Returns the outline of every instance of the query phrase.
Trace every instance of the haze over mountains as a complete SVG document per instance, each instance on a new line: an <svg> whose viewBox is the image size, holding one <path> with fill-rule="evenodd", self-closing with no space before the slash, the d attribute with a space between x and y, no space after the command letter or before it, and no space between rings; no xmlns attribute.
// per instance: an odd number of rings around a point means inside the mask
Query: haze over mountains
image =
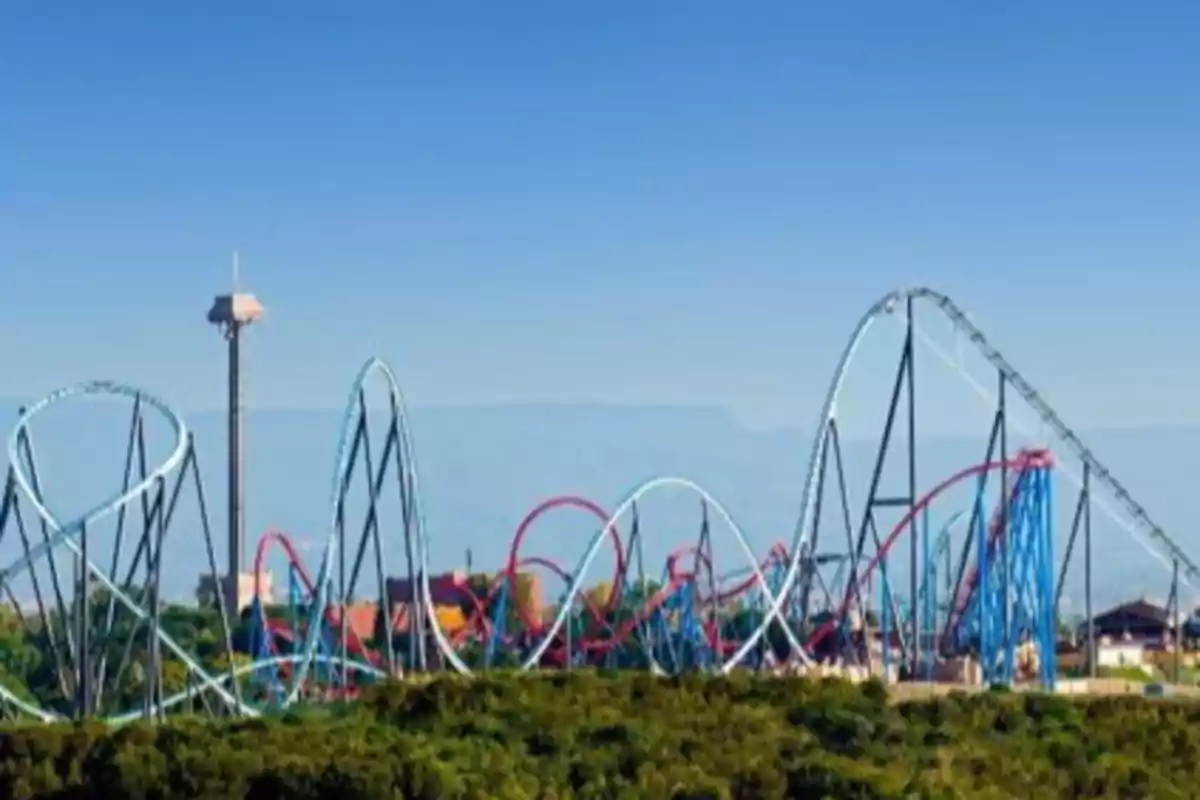
<svg viewBox="0 0 1200 800"><path fill-rule="evenodd" d="M541 500L554 494L581 494L612 510L633 486L654 474L684 475L706 488L726 506L760 554L774 541L792 537L810 448L809 438L797 430L751 431L718 407L507 406L500 407L417 408L412 415L433 569L463 567L470 549L475 569L494 569L506 557L514 529L524 514ZM341 415L338 411L252 410L247 423L248 559L260 531L273 528L290 532L313 563L329 526L332 462ZM34 429L40 468L54 512L65 520L119 487L129 409L82 405L53 409ZM1200 558L1200 539L1191 528L1193 479L1200 464L1200 430L1188 428L1083 432L1083 438L1185 549ZM1094 516L1095 595L1098 603L1112 603L1137 594L1166 597L1168 573L1097 507ZM647 498L641 508L647 560L655 574L669 549L695 540L701 515L696 498L677 491ZM223 553L225 508L225 419L220 413L191 414L186 421L195 435L217 547ZM164 573L165 592L175 598L189 595L206 562L195 504L186 493L168 542ZM597 524L580 512L558 510L534 525L521 554L555 558L570 570ZM928 487L960 468L983 458L986 430L977 437L942 437L919 440L918 485ZM850 439L843 444L853 516L857 522L876 450L875 441ZM902 438L896 441L884 473L883 494L903 495L906 453ZM1059 547L1063 547L1077 491L1067 479L1058 480ZM723 527L714 521L716 552L724 570L743 567L742 557ZM400 572L403 547L392 514L387 557L388 571ZM934 525L971 501L961 492L933 506ZM821 535L831 550L845 538L842 528L826 527L841 509L828 504ZM589 575L598 581L610 573L612 561L606 549ZM1072 608L1083 608L1078 579L1070 578L1065 591ZM152 430L153 456L162 459L170 436ZM897 576L904 574L907 548L897 551ZM0 411L15 419L17 401L0 403ZM0 552L11 558L15 541L7 534ZM362 511L351 502L351 519ZM383 502L395 504L392 488ZM1097 503L1112 503L1098 491ZM894 516L880 519L890 529ZM366 495L360 485L351 497ZM371 412L380 425L383 413Z"/></svg>

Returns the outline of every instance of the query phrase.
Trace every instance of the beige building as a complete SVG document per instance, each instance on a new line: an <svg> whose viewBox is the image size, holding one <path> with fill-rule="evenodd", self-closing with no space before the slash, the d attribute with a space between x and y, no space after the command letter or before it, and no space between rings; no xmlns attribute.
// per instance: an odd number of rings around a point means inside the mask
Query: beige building
<svg viewBox="0 0 1200 800"><path fill-rule="evenodd" d="M254 598L256 585L255 572L243 572L238 575L237 590L237 612L241 612L250 605ZM215 605L217 601L217 593L220 588L220 582L211 574L201 575L196 591L196 598L199 605ZM273 574L268 570L263 570L259 577L259 585L262 595L262 601L267 604L275 603L273 580Z"/></svg>

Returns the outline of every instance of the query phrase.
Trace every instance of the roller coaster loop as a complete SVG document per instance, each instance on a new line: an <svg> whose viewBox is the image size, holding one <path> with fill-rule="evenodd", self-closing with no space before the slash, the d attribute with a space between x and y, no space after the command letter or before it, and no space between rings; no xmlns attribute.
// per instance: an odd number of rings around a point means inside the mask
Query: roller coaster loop
<svg viewBox="0 0 1200 800"><path fill-rule="evenodd" d="M520 530L505 565L484 596L465 598L470 624L450 636L439 619L430 584L430 546L409 419L395 374L381 359L371 359L357 372L342 416L331 479L326 536L314 571L305 570L282 536L271 541L288 555L293 604L305 608L291 631L302 638L285 657L273 636L254 664L236 664L231 627L222 621L221 640L202 657L185 646L159 600L163 546L185 484L196 501L211 576L218 573L194 444L181 416L161 399L137 389L104 380L77 384L47 395L22 414L8 441L9 470L0 509L0 534L15 528L22 554L0 570L0 593L15 601L15 584L27 580L41 619L39 630L55 662L58 693L34 698L0 685L5 705L44 720L89 714L118 722L178 708L254 716L263 710L243 697L241 677L270 666L281 683L273 704L285 707L301 699L315 665L329 665L340 684L350 686L352 675L397 674L443 666L472 675L468 644L476 639L488 649L517 648L523 670L575 662L635 646L650 669L704 668L723 673L767 662L811 666L828 631L838 630L847 642L849 611L865 612L872 574L879 573L884 626L900 621L897 638L906 670L966 647L976 650L989 678L1010 679L1029 646L1040 652L1039 672L1045 680L1053 646L1047 636L1078 531L1083 530L1087 609L1090 617L1090 508L1093 483L1115 501L1131 524L1164 552L1181 580L1200 578L1200 570L1026 380L949 298L926 287L889 292L866 311L843 349L825 396L791 538L760 559L727 510L703 488L683 477L656 476L634 488L611 514L579 498L548 501L604 517L573 570L520 556ZM917 493L914 370L914 306L934 306L995 368L1000 400L983 462L949 481L980 481L956 575L943 607L937 602L925 509L946 483L922 497ZM121 398L133 406L122 488L80 514L53 511L37 469L31 426L46 409L70 399L97 395ZM846 377L869 328L903 306L907 333L861 522L852 526L837 440L837 414ZM1049 461L1039 454L1007 454L1005 398L1008 388L1026 402L1066 451L1083 465L1084 487L1057 574L1053 561ZM703 511L699 544L676 551L651 592L641 564L638 502L668 487L697 494ZM389 607L387 545L400 540L411 593L407 630L397 633L392 613L383 614L381 641L370 643L348 630L346 607L354 602L361 571L372 553L381 609ZM520 570L540 565L557 573L568 585L550 619L496 613L513 593ZM825 469L836 462L847 538L844 554L817 551ZM879 489L900 401L907 392L908 486L900 496L886 497ZM618 554L611 594L604 603L578 603L589 568L606 538ZM709 512L729 533L746 566L733 594L717 587L733 578L714 569ZM143 413L154 410L171 431L174 445L158 467L148 463ZM387 395L386 435L378 453L372 450L366 389L377 378ZM908 600L896 597L887 559L903 529L909 531ZM364 485L367 506L359 536L351 537L348 496L356 482ZM885 544L878 539L875 511L890 504L904 511ZM989 522L983 509L983 483L992 471L999 472L1002 496ZM384 524L379 498L390 478L399 496L399 519ZM754 598L736 624L720 606L743 595ZM104 527L115 529L106 568L95 561ZM63 594L64 553L76 570L73 604ZM30 537L21 513L22 502L34 510L41 538ZM820 568L836 563L843 588L832 591ZM146 663L131 664L129 655L138 636L146 639ZM835 600L814 616L809 604L816 589ZM168 685L179 670L187 677L184 688L168 692ZM617 523L630 517L630 536L622 542ZM131 557L125 542L130 528L138 539ZM863 552L868 536L876 542L874 558ZM218 615L225 620L222 595L216 592ZM884 657L893 639L884 636Z"/></svg>

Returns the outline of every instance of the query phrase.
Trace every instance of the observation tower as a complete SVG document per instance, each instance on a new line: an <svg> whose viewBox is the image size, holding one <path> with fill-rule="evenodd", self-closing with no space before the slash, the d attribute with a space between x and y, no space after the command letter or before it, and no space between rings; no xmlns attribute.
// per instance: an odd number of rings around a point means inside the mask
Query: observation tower
<svg viewBox="0 0 1200 800"><path fill-rule="evenodd" d="M228 563L225 580L226 611L235 620L240 611L244 594L241 587L246 583L243 573L245 534L244 499L245 495L241 373L241 337L242 329L262 319L265 309L254 294L239 292L238 280L239 262L235 252L233 263L233 289L231 293L216 296L207 315L208 322L217 326L228 344L228 485L227 510L228 532Z"/></svg>

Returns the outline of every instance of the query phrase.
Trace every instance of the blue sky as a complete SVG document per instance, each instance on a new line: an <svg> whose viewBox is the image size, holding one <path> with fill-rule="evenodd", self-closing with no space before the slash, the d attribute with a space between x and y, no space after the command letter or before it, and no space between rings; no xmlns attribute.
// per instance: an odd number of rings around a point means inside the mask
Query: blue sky
<svg viewBox="0 0 1200 800"><path fill-rule="evenodd" d="M264 407L335 407L362 358L380 353L397 363L413 401L423 404L567 401L722 405L754 425L810 422L841 344L861 310L890 287L927 281L954 295L1077 426L1200 423L1192 357L1200 343L1192 320L1200 277L1200 47L1200 6L1189 3L937 3L356 3L352 12L310 2L76 3L8 7L0 32L0 326L4 365L0 394L29 396L82 377L118 377L161 390L190 409L221 405L222 345L202 320L212 295L229 285L229 251L241 249L244 280L270 307L269 323L252 333L250 402ZM929 421L953 427L954 408Z"/></svg>

